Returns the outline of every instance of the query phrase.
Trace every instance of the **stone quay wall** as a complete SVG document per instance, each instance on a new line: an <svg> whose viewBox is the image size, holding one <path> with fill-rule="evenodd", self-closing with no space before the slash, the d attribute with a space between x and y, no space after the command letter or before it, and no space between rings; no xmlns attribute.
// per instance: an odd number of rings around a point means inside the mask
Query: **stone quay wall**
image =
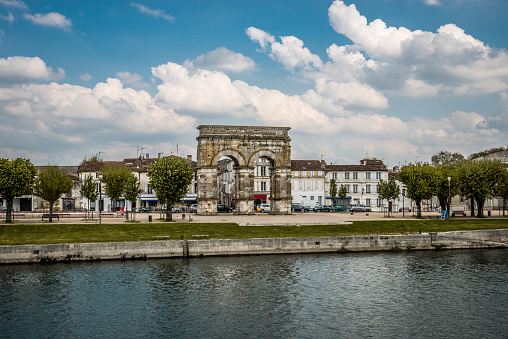
<svg viewBox="0 0 508 339"><path fill-rule="evenodd" d="M429 233L410 235L386 235L364 236L289 238L220 239L200 240L158 240L142 242L96 243L38 245L8 246L0 246L0 264L37 263L110 260L126 260L156 258L177 258L211 256L251 255L274 254L321 253L336 253L370 251L394 251L454 249L495 248L508 248L508 229L502 230L467 231L457 232Z"/></svg>

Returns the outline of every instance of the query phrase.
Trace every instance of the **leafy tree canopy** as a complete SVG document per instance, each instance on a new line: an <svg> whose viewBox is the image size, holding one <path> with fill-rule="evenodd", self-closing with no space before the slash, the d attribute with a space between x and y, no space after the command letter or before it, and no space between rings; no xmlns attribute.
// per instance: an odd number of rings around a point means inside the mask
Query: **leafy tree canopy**
<svg viewBox="0 0 508 339"><path fill-rule="evenodd" d="M434 166L443 165L456 164L461 161L465 159L463 155L457 152L453 153L452 153L448 151L442 151L432 156L431 161Z"/></svg>
<svg viewBox="0 0 508 339"><path fill-rule="evenodd" d="M35 181L34 190L34 194L49 202L50 204L50 216L49 221L52 222L53 204L65 193L69 193L72 189L73 184L69 176L63 173L58 167L53 165L47 167L41 171Z"/></svg>
<svg viewBox="0 0 508 339"><path fill-rule="evenodd" d="M123 166L113 166L109 167L106 167L101 170L100 175L102 175L102 181L105 185L104 190L105 194L111 198L114 201L123 195L125 191L125 187L126 183L133 174L131 169Z"/></svg>
<svg viewBox="0 0 508 339"><path fill-rule="evenodd" d="M483 207L486 199L492 196L495 196L499 189L499 186L505 184L507 174L505 165L497 160L469 160L461 163L458 167L458 173L460 189L463 195L469 198L474 198L477 203L478 209L478 217L483 217Z"/></svg>
<svg viewBox="0 0 508 339"><path fill-rule="evenodd" d="M151 187L156 193L158 200L165 201L167 205L166 220L168 221L172 220L171 207L172 204L183 199L188 190L188 187L192 182L194 174L187 160L179 157L175 157L164 157L155 161L148 172Z"/></svg>
<svg viewBox="0 0 508 339"><path fill-rule="evenodd" d="M385 199L389 201L392 200L396 199L400 194L400 188L393 177L386 181L382 179L380 181L378 185L378 195L381 199Z"/></svg>
<svg viewBox="0 0 508 339"><path fill-rule="evenodd" d="M13 198L21 196L31 194L35 176L37 173L35 166L27 159L18 158L14 160L10 161L7 159L0 158L0 194L7 202L6 222L12 222L12 214Z"/></svg>
<svg viewBox="0 0 508 339"><path fill-rule="evenodd" d="M478 158L491 154L504 151L507 151L507 148L503 147L496 147L498 148L493 148L483 151L471 154L468 158L470 160L478 159Z"/></svg>
<svg viewBox="0 0 508 339"><path fill-rule="evenodd" d="M417 206L417 215L421 218L421 201L425 199L429 199L434 195L437 190L438 176L437 168L426 163L424 164L419 163L417 164L412 164L402 167L399 176L400 181L406 186L407 191L407 195L410 199L414 200Z"/></svg>
<svg viewBox="0 0 508 339"><path fill-rule="evenodd" d="M335 200L337 195L337 188L336 181L335 179L331 179L330 184L330 195L332 200L332 204L335 204Z"/></svg>

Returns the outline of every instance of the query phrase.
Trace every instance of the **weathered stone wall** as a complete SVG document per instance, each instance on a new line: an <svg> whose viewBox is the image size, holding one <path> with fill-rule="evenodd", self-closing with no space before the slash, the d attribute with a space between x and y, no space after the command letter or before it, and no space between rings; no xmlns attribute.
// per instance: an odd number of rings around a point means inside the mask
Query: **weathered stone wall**
<svg viewBox="0 0 508 339"><path fill-rule="evenodd" d="M412 235L389 235L367 236L332 237L291 238L230 239L159 241L115 243L100 243L10 246L0 246L0 264L51 262L68 261L83 261L121 259L172 258L207 256L276 254L376 251L425 250L436 249L503 248L508 247L508 230L488 230L482 231L431 233Z"/></svg>

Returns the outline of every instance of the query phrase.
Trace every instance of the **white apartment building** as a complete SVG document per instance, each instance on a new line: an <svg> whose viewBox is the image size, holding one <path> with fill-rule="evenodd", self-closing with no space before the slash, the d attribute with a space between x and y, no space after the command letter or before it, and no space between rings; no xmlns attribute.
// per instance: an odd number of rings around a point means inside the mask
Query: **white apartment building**
<svg viewBox="0 0 508 339"><path fill-rule="evenodd" d="M337 192L343 184L348 192L347 198L349 204L362 204L370 207L372 211L378 211L382 210L383 203L377 193L378 184L380 180L388 180L388 170L381 160L371 159L364 159L360 161L360 165L326 165L325 185L326 205L332 205L332 200L330 194L330 181L334 179L337 186Z"/></svg>
<svg viewBox="0 0 508 339"><path fill-rule="evenodd" d="M292 177L291 181L292 193L292 199L293 203L300 203L309 200L315 200L324 205L326 195L325 188L325 177L326 167L325 163L318 160L291 160L291 167Z"/></svg>

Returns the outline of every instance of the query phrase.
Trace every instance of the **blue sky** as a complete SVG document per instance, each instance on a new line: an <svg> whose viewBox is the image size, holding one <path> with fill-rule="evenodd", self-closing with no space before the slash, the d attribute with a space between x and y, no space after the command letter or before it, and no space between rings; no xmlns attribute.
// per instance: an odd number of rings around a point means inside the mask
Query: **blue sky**
<svg viewBox="0 0 508 339"><path fill-rule="evenodd" d="M36 164L76 165L84 158L103 152L104 160L119 160L137 155L137 146L154 156L158 154L196 155L197 126L207 124L291 126L292 159L325 159L328 163L355 164L365 156L382 159L391 167L405 162L428 161L432 155L444 150L469 154L489 148L508 145L508 22L508 2L503 0L427 0L289 1L34 1L0 0L0 158L24 157Z"/></svg>

